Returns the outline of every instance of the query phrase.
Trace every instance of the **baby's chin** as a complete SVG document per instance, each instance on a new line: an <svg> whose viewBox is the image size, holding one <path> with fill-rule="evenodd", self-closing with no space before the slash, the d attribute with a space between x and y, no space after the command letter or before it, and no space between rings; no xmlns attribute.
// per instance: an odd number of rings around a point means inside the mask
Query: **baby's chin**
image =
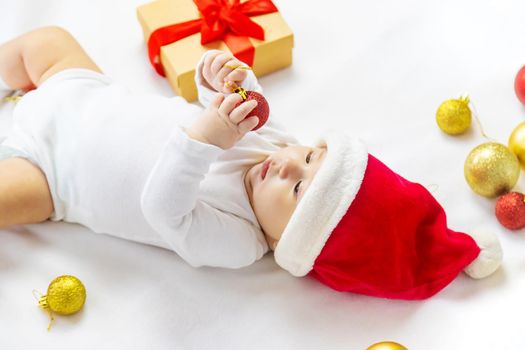
<svg viewBox="0 0 525 350"><path fill-rule="evenodd" d="M250 166L246 172L245 172L243 180L246 192L248 196L250 204L253 210L254 205L253 202L253 183L252 178L257 170L256 167L261 163L255 163L254 165Z"/></svg>

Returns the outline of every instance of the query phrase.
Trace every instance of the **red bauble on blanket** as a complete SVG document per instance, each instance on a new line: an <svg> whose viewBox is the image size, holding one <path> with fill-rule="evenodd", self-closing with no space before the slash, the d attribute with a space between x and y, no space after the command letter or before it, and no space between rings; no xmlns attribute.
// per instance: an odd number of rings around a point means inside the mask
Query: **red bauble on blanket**
<svg viewBox="0 0 525 350"><path fill-rule="evenodd" d="M510 192L500 197L496 204L496 208L495 210L497 219L502 225L508 229L512 230L516 230L521 229L525 227L525 199L523 193L514 192Z"/></svg>
<svg viewBox="0 0 525 350"><path fill-rule="evenodd" d="M257 125L251 130L254 131L258 129L264 125L268 119L269 115L269 105L267 101L262 94L254 91L247 91L240 87L234 86L233 92L240 94L244 101L239 102L235 107L236 107L245 102L251 100L257 100L257 106L247 115L245 119L254 116L258 117L259 121Z"/></svg>

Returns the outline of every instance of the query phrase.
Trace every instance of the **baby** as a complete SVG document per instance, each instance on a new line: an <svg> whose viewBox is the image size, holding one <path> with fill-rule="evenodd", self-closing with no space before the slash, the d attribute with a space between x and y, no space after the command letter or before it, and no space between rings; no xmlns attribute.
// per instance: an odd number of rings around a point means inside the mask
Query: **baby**
<svg viewBox="0 0 525 350"><path fill-rule="evenodd" d="M203 108L187 103L183 98L133 94L104 75L68 32L58 27L46 27L29 32L0 46L0 90L30 90L15 107L12 131L0 146L0 227L53 220L79 223L97 232L171 249L193 266L210 266L238 268L252 264L270 250L274 250L276 263L295 276L311 275L334 289L390 298L419 299L430 297L446 286L463 270L475 278L487 277L499 267L502 251L495 236L486 234L469 235L447 229L444 211L423 186L405 180L368 153L363 143L340 132L327 131L314 146L303 146L271 118L259 130L251 131L258 123L258 117L245 118L256 106L255 100L236 105L243 99L229 89L230 81L248 90L263 92L252 72L234 67L245 65L228 53L215 50L207 52L197 66L195 79Z"/></svg>

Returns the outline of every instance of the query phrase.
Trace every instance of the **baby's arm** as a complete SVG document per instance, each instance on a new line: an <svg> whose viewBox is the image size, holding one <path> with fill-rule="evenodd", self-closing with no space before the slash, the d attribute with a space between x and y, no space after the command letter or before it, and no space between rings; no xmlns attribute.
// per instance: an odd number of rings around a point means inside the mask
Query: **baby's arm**
<svg viewBox="0 0 525 350"><path fill-rule="evenodd" d="M149 223L181 257L193 266L203 265L236 268L248 265L259 259L266 252L267 248L264 238L256 228L248 222L233 215L219 210L198 199L200 185L211 165L224 151L218 147L195 141L185 135L180 128L176 128L147 179L141 197L141 208L146 219Z"/></svg>
<svg viewBox="0 0 525 350"><path fill-rule="evenodd" d="M248 222L231 214L219 210L198 199L200 185L211 165L224 150L230 148L258 123L258 118L254 117L243 120L256 105L256 101L248 101L235 108L236 104L242 100L239 94L230 94L226 97L206 82L207 86L199 85L200 97L206 96L206 110L190 128L176 129L148 177L141 196L141 205L144 216L150 224L170 245L180 256L193 266L209 265L235 268L249 265L261 257L268 250L264 237L258 229ZM222 71L221 75L238 82L246 75L243 85L248 81L256 82L255 75L250 81L251 72L239 74L231 71ZM210 58L206 63L210 68L214 60ZM251 90L258 89L252 84ZM203 58L199 66L202 70ZM197 76L203 77L200 71ZM217 87L216 82L220 80L211 83Z"/></svg>

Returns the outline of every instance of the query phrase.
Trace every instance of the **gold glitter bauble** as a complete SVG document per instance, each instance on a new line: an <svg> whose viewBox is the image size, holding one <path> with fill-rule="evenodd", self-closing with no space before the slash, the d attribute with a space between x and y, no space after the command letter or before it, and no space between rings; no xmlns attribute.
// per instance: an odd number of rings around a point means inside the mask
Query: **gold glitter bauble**
<svg viewBox="0 0 525 350"><path fill-rule="evenodd" d="M468 105L469 103L469 97L447 100L441 104L436 113L436 120L439 127L445 133L452 135L457 135L466 131L471 125L472 114Z"/></svg>
<svg viewBox="0 0 525 350"><path fill-rule="evenodd" d="M400 344L394 342L388 341L384 341L386 342L382 342L376 343L368 347L367 350L408 350L407 348Z"/></svg>
<svg viewBox="0 0 525 350"><path fill-rule="evenodd" d="M68 275L56 277L50 284L47 291L47 295L40 297L39 304L44 308L48 308L57 314L66 315L72 314L78 312L84 305L86 298L86 291L84 286L78 278Z"/></svg>
<svg viewBox="0 0 525 350"><path fill-rule="evenodd" d="M516 127L513 131L509 139L509 147L510 151L514 153L517 157L522 167L525 169L525 121Z"/></svg>
<svg viewBox="0 0 525 350"><path fill-rule="evenodd" d="M489 142L480 145L473 149L467 157L464 166L464 173L467 182L474 192L485 197L493 197L504 194L509 191L515 186L520 174L520 166L517 157L505 146L499 143L493 142Z"/></svg>

